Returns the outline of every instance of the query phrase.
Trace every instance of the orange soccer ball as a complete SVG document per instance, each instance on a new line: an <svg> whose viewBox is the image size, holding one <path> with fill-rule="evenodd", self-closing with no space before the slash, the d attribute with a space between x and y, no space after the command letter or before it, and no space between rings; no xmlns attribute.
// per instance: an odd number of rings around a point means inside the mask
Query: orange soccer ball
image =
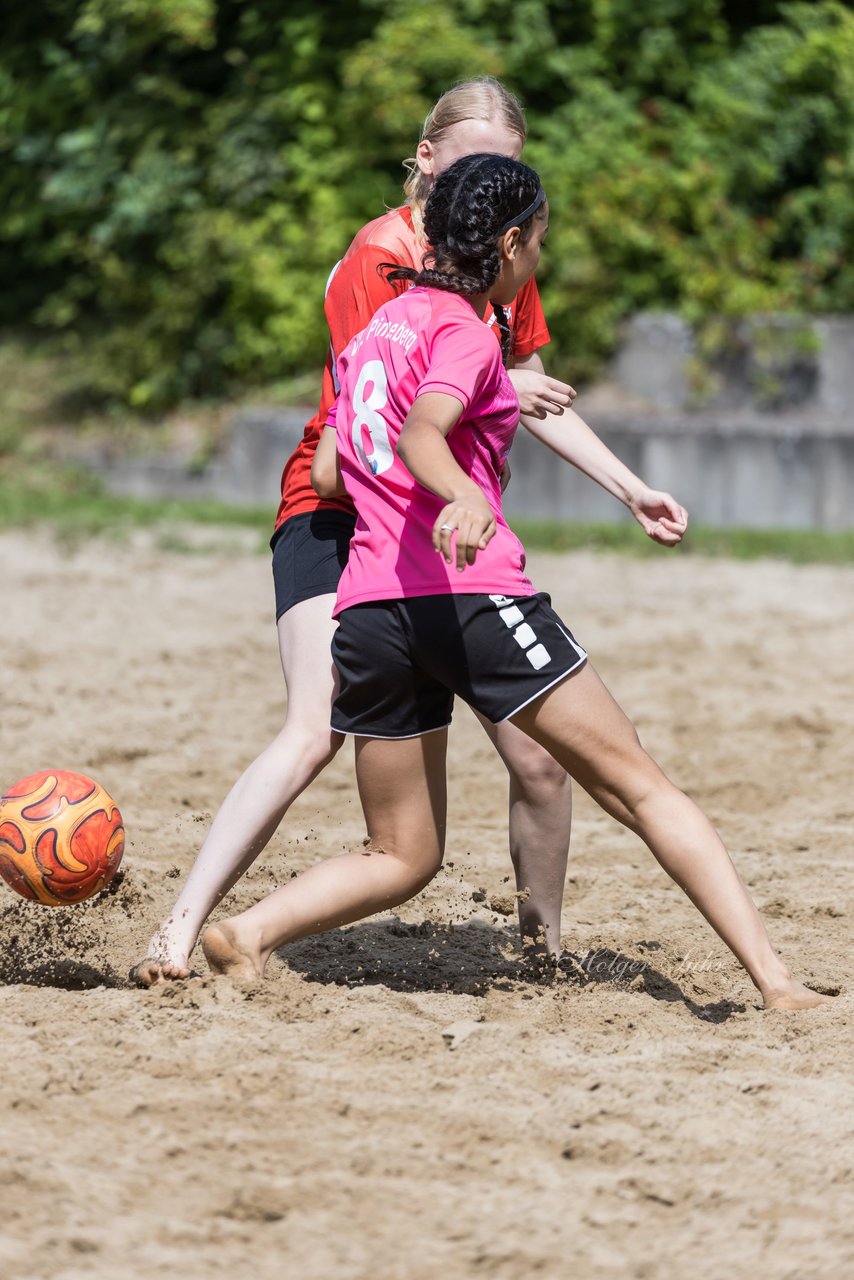
<svg viewBox="0 0 854 1280"><path fill-rule="evenodd" d="M120 865L124 847L124 831L121 814L109 794L88 776L53 769L19 780L0 797L0 875L16 892L28 899L53 906L77 903L107 888Z"/></svg>

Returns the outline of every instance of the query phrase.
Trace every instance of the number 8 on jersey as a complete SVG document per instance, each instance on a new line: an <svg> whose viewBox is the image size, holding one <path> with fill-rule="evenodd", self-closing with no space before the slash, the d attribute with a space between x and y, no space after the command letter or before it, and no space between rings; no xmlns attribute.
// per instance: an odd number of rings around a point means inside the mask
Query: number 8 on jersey
<svg viewBox="0 0 854 1280"><path fill-rule="evenodd" d="M371 360L366 363L361 371L352 396L354 415L351 430L353 445L360 462L370 474L378 475L388 470L394 463L395 455L389 438L386 424L380 412L388 401L386 372L381 360ZM370 383L370 393L365 399L365 389Z"/></svg>

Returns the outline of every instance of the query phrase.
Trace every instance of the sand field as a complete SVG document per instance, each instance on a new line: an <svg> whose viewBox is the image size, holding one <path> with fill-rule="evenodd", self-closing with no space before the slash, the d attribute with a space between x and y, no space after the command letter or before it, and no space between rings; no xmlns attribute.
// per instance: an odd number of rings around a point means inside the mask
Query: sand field
<svg viewBox="0 0 854 1280"><path fill-rule="evenodd" d="M839 995L833 1004L805 1014L761 1013L750 981L646 850L578 793L563 920L565 960L555 974L534 976L521 960L512 906L504 771L468 710L458 706L451 742L450 836L445 868L423 894L393 914L298 944L274 959L263 987L242 990L209 975L198 952L199 980L139 991L125 977L173 897L224 791L280 724L285 702L275 643L268 559L233 533L193 530L181 549L150 533L62 548L48 533L0 535L5 570L0 655L4 691L0 752L3 784L45 767L92 773L120 803L129 837L121 881L110 894L76 908L52 910L21 901L0 884L1 1275L9 1280L148 1280L152 1277L327 1280L718 1278L806 1280L854 1274L854 1091L851 1067L854 569L717 561L689 557L531 556L530 566L666 769L717 822L782 951L802 979ZM231 913L319 857L364 835L348 747L294 807L269 849L218 912Z"/></svg>

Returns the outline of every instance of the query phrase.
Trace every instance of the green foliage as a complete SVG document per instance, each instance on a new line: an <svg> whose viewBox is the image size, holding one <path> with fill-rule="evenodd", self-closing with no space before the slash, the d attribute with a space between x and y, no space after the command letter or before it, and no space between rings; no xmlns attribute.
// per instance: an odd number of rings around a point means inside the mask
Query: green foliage
<svg viewBox="0 0 854 1280"><path fill-rule="evenodd" d="M153 43L164 37L173 37L180 43L202 47L213 46L216 11L215 0L86 0L72 29L73 36L90 36L105 40L116 27L123 27L133 32L141 48L146 39Z"/></svg>
<svg viewBox="0 0 854 1280"><path fill-rule="evenodd" d="M43 325L85 361L90 392L149 411L186 396L214 396L319 366L326 348L321 294L328 272L361 222L399 199L403 158L412 153L421 121L438 94L457 79L486 73L501 76L528 104L532 135L526 156L543 172L553 218L541 283L555 346L549 365L578 379L593 373L614 345L622 318L639 307L673 307L700 324L757 311L828 311L854 308L854 15L851 3L711 0L433 0L355 0L348 6L287 0L48 0L43 6L13 8L0 54L0 323Z"/></svg>

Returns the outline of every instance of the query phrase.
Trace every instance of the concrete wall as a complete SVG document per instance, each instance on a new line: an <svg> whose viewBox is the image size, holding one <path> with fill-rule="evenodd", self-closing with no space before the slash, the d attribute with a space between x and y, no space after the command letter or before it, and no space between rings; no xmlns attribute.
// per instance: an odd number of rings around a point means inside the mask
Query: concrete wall
<svg viewBox="0 0 854 1280"><path fill-rule="evenodd" d="M844 529L854 527L854 433L842 434L826 429L801 429L793 422L786 431L769 431L755 421L697 423L680 417L668 422L638 416L590 421L606 444L651 486L668 490L688 509L694 522L723 527ZM508 513L546 519L605 521L631 519L619 503L571 467L556 462L554 455L526 433L519 433L511 455L512 480L504 499Z"/></svg>
<svg viewBox="0 0 854 1280"><path fill-rule="evenodd" d="M854 317L827 317L807 321L790 317L759 317L743 322L716 364L700 367L693 335L677 317L645 314L630 322L610 375L619 395L579 397L578 409L612 450L652 486L670 490L689 510L694 521L719 526L844 529L854 525ZM281 467L300 438L311 409L283 411L258 407L235 414L226 455L201 474L192 474L165 458L125 464L106 474L111 490L134 496L210 497L239 504L277 508ZM607 521L628 518L620 504L521 430L511 454L512 481L505 498L508 513L542 519Z"/></svg>

